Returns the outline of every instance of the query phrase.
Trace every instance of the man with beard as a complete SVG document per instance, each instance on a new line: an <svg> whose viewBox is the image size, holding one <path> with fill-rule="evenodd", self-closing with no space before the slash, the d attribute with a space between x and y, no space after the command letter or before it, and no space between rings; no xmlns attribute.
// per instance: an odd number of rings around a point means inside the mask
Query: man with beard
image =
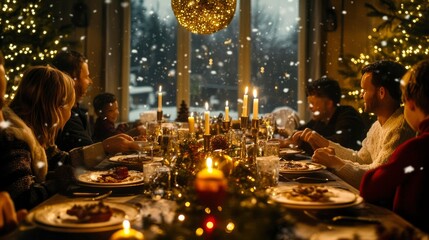
<svg viewBox="0 0 429 240"><path fill-rule="evenodd" d="M362 75L361 80L362 95L365 105L365 112L374 113L377 117L377 121L375 121L367 133L366 138L363 140L361 149L357 151L343 147L338 144L328 140L310 129L305 129L298 138L309 143L315 149L312 159L314 162L322 164L328 167L336 174L354 187L359 188L360 183L363 176L367 170L375 168L385 163L398 145L399 145L416 134L405 121L401 104L401 97L400 80L407 70L401 64L391 61L383 60L365 66L361 71Z"/></svg>

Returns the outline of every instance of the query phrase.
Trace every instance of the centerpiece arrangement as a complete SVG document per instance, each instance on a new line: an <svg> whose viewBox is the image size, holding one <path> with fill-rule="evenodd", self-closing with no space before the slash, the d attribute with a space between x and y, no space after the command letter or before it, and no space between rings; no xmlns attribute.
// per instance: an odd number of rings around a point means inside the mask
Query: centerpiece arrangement
<svg viewBox="0 0 429 240"><path fill-rule="evenodd" d="M245 144L249 133L254 142L258 135L253 133L252 128L258 127L257 106L257 100L255 92L254 111L257 115L252 118L252 124L247 124L247 116L241 119L240 129L243 134L238 143L233 141L230 130L232 125L227 112L229 109L227 104L225 118L211 123L207 108L201 125L204 129L194 129L194 115L189 116L189 136L178 143L178 152L174 161L169 161L171 172L171 193L168 197L177 203L176 216L172 222L154 223L148 219L144 219L144 228L150 228L156 224L158 234L156 239L276 239L293 238L293 233L289 231L294 221L285 208L269 201L269 197L266 191L257 185L255 165L252 160L254 151L248 151ZM246 115L248 108L243 106Z"/></svg>

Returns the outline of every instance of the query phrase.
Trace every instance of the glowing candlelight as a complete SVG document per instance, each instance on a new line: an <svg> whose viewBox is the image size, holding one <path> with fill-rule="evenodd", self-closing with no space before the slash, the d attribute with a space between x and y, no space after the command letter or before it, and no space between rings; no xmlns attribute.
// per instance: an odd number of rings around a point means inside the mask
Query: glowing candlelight
<svg viewBox="0 0 429 240"><path fill-rule="evenodd" d="M140 232L130 227L130 223L128 220L124 220L123 223L123 229L116 231L110 238L110 240L142 240L144 239L144 235Z"/></svg>
<svg viewBox="0 0 429 240"><path fill-rule="evenodd" d="M158 110L159 112L162 111L162 86L159 86L158 99Z"/></svg>
<svg viewBox="0 0 429 240"><path fill-rule="evenodd" d="M193 113L190 114L192 115L188 117L189 133L194 133L195 121L193 114Z"/></svg>
<svg viewBox="0 0 429 240"><path fill-rule="evenodd" d="M253 98L253 119L258 119L258 105L259 101L257 97L257 92L255 88L253 91L254 100Z"/></svg>
<svg viewBox="0 0 429 240"><path fill-rule="evenodd" d="M208 110L208 104L206 101L205 105L206 111L204 112L205 126L205 134L208 135L210 134L210 112Z"/></svg>
<svg viewBox="0 0 429 240"><path fill-rule="evenodd" d="M245 92L243 99L242 115L243 117L247 117L248 115L247 109L248 105L248 88L246 85Z"/></svg>
<svg viewBox="0 0 429 240"><path fill-rule="evenodd" d="M225 104L225 121L229 121L229 110L228 99Z"/></svg>
<svg viewBox="0 0 429 240"><path fill-rule="evenodd" d="M197 173L195 184L196 190L198 194L199 198L203 203L208 205L212 207L219 206L224 200L226 195L227 183L225 176L221 170L213 168L213 161L211 157L206 158L206 168Z"/></svg>

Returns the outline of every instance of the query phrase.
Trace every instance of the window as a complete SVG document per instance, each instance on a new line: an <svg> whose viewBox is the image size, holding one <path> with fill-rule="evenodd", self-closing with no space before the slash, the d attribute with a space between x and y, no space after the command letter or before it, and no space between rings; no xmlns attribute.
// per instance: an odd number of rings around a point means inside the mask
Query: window
<svg viewBox="0 0 429 240"><path fill-rule="evenodd" d="M171 8L170 1L160 0L131 0L131 62L130 93L132 100L130 104L130 120L136 120L140 112L150 109L155 109L157 104L152 96L161 84L163 92L163 112L171 115L170 120L175 120L177 112L176 104L176 66L181 57L177 55L177 22ZM298 48L297 44L298 34L297 26L299 0L251 0L252 13L251 30L251 84L257 88L260 101L260 114L268 113L280 106L287 106L297 109L297 52ZM237 109L241 98L238 94L238 58L240 46L239 41L239 1L237 3L236 15L228 27L218 32L208 35L191 34L190 100L189 107L191 111L201 112L204 107L204 103L208 102L213 116L223 112L225 101L229 101L231 117L237 119Z"/></svg>

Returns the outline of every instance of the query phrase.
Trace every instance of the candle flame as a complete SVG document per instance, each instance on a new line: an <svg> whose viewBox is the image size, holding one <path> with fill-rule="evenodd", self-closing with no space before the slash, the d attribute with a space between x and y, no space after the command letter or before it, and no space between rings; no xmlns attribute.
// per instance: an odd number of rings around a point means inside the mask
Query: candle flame
<svg viewBox="0 0 429 240"><path fill-rule="evenodd" d="M162 86L160 84L159 89L160 94L162 91Z"/></svg>
<svg viewBox="0 0 429 240"><path fill-rule="evenodd" d="M225 104L226 106L227 108L229 104L228 100L227 99Z"/></svg>
<svg viewBox="0 0 429 240"><path fill-rule="evenodd" d="M130 231L130 224L129 220L124 220L122 226L123 224L123 229L125 234L128 234Z"/></svg>
<svg viewBox="0 0 429 240"><path fill-rule="evenodd" d="M253 97L256 98L257 98L257 90L255 89L253 89Z"/></svg>
<svg viewBox="0 0 429 240"><path fill-rule="evenodd" d="M205 108L208 112L209 107L208 102L206 102L205 104Z"/></svg>
<svg viewBox="0 0 429 240"><path fill-rule="evenodd" d="M213 161L211 157L208 157L206 160L206 164L209 171L212 170Z"/></svg>
<svg viewBox="0 0 429 240"><path fill-rule="evenodd" d="M245 94L248 94L248 87L246 85L245 90Z"/></svg>

